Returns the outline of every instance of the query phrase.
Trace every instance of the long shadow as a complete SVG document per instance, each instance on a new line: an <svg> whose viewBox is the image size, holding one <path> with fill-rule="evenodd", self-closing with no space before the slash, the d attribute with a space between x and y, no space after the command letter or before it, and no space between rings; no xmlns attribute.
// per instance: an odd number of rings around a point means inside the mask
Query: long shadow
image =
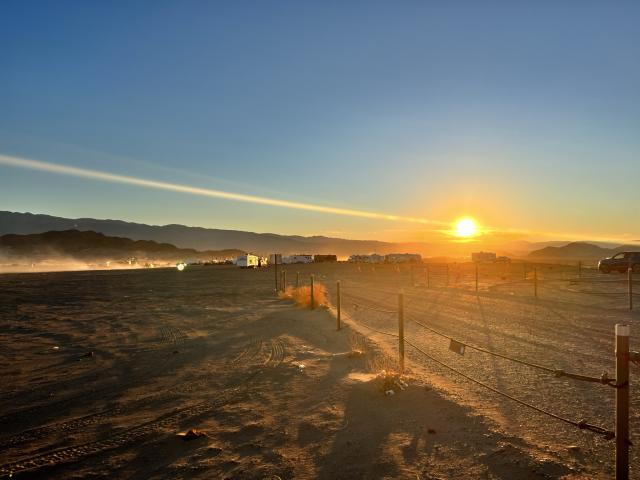
<svg viewBox="0 0 640 480"><path fill-rule="evenodd" d="M491 474L491 478L559 478L570 472L566 466L552 462L540 462L524 451L525 443L516 438L509 438L496 434L477 416L473 416L470 410L444 398L440 393L415 385L392 397L385 396L371 382L361 382L350 385L344 408L345 427L334 435L329 453L318 458L316 464L319 479L406 478L438 476L433 478L465 478L465 469L484 469ZM504 440L509 440L507 452Z"/></svg>

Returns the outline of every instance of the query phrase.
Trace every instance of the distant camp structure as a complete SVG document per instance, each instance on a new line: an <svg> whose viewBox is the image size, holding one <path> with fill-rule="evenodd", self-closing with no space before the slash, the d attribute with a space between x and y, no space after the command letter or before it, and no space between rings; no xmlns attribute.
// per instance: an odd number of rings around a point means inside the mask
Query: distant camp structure
<svg viewBox="0 0 640 480"><path fill-rule="evenodd" d="M348 260L349 262L360 263L371 263L375 264L384 263L418 263L422 262L422 258L420 254L402 253L394 253L386 255L385 256L373 253L375 254L363 255L359 254L350 256Z"/></svg>
<svg viewBox="0 0 640 480"><path fill-rule="evenodd" d="M321 254L318 254L314 255L314 263L333 262L337 262L337 256L328 254L327 255Z"/></svg>
<svg viewBox="0 0 640 480"><path fill-rule="evenodd" d="M243 268L255 268L262 267L266 266L268 262L267 258L252 254L245 254L237 257L235 263L238 267Z"/></svg>
<svg viewBox="0 0 640 480"><path fill-rule="evenodd" d="M497 254L493 252L484 252L476 252L471 254L471 258L473 262L478 263L510 263L511 259L505 256L497 256Z"/></svg>
<svg viewBox="0 0 640 480"><path fill-rule="evenodd" d="M482 252L475 252L471 254L471 258L473 262L479 263L486 262L495 262L497 258L497 257L496 253L492 252L486 252L480 251Z"/></svg>
<svg viewBox="0 0 640 480"><path fill-rule="evenodd" d="M314 256L310 254L306 254L284 255L277 254L277 264L305 264L314 262ZM269 263L271 264L275 263L276 256L272 253L269 257Z"/></svg>

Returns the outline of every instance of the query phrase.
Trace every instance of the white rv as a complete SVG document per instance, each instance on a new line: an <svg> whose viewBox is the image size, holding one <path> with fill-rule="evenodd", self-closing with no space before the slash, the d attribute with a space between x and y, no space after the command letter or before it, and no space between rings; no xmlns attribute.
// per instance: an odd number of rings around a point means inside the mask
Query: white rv
<svg viewBox="0 0 640 480"><path fill-rule="evenodd" d="M247 254L237 257L236 261L236 265L241 268L257 268L259 265L259 257L255 255L250 254Z"/></svg>
<svg viewBox="0 0 640 480"><path fill-rule="evenodd" d="M299 255L295 255L287 256L282 258L282 264L300 264L313 263L313 255L301 254L297 254Z"/></svg>
<svg viewBox="0 0 640 480"><path fill-rule="evenodd" d="M393 253L386 255L385 259L387 263L419 263L423 260L420 254L400 253Z"/></svg>

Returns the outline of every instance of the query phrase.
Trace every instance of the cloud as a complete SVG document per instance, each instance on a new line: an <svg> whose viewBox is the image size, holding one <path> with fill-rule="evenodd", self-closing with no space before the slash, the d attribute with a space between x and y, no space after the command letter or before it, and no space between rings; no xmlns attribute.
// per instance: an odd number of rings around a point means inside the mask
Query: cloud
<svg viewBox="0 0 640 480"><path fill-rule="evenodd" d="M0 164L14 167L48 172L58 174L98 180L115 183L125 184L202 196L218 198L233 201L251 203L283 208L311 211L321 213L346 216L429 225L444 225L444 222L422 218L397 215L354 209L339 208L307 203L289 201L266 197L249 195L172 183L116 174L100 171L28 159L0 154Z"/></svg>

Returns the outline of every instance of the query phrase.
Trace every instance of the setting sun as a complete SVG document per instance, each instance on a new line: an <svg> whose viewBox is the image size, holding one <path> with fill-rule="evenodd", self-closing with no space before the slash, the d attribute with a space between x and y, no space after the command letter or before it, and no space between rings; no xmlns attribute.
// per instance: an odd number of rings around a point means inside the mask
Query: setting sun
<svg viewBox="0 0 640 480"><path fill-rule="evenodd" d="M458 237L470 237L474 236L478 233L478 229L476 224L474 220L470 218L463 218L458 220L455 227L455 235Z"/></svg>

